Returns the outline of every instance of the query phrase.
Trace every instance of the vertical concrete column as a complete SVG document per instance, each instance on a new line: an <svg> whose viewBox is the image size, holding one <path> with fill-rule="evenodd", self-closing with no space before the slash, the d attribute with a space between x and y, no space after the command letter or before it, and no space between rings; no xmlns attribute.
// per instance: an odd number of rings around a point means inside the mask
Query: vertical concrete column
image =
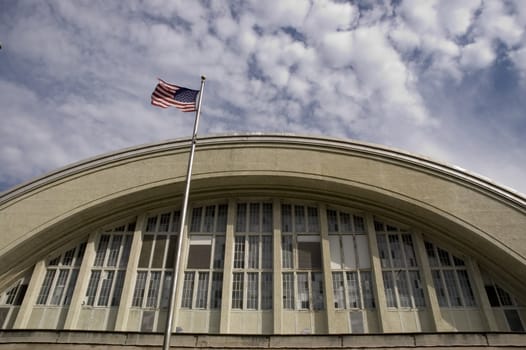
<svg viewBox="0 0 526 350"><path fill-rule="evenodd" d="M27 290L13 326L14 329L22 329L27 328L31 315L33 308L36 303L46 272L46 263L44 259L38 262L37 262L33 270L31 278L29 282Z"/></svg>
<svg viewBox="0 0 526 350"><path fill-rule="evenodd" d="M327 212L325 203L319 206L320 214L321 243L322 263L322 269L325 295L325 302L327 322L328 332L333 334L335 328L333 325L336 321L335 316L334 299L334 295L332 281L330 247L328 232L328 224L326 212Z"/></svg>
<svg viewBox="0 0 526 350"><path fill-rule="evenodd" d="M282 334L282 314L283 310L281 273L282 275L281 248L281 203L279 199L274 199L273 204L273 314L274 334Z"/></svg>
<svg viewBox="0 0 526 350"><path fill-rule="evenodd" d="M372 274L374 279L374 291L379 322L380 332L386 332L390 331L387 321L387 306L381 264L376 238L376 233L374 225L374 217L370 212L365 215L367 233L369 241Z"/></svg>
<svg viewBox="0 0 526 350"><path fill-rule="evenodd" d="M94 262L96 253L95 246L95 242L98 235L98 232L94 232L89 235L82 263L81 264L78 277L64 325L64 329L77 329L77 325L85 295L89 281L91 268Z"/></svg>
<svg viewBox="0 0 526 350"><path fill-rule="evenodd" d="M422 273L422 283L425 287L424 290L427 304L431 313L433 326L435 331L453 331L454 329L448 323L443 320L434 285L432 273L427 255L423 236L421 232L413 232L415 252L420 269Z"/></svg>
<svg viewBox="0 0 526 350"><path fill-rule="evenodd" d="M129 256L122 292L115 325L115 331L124 331L128 330L127 328L129 312L131 307L133 294L137 276L136 272L142 245L142 232L146 218L146 214L142 214L137 219L135 231L133 235L132 243Z"/></svg>
<svg viewBox="0 0 526 350"><path fill-rule="evenodd" d="M472 287L475 298L479 306L483 316L487 327L487 331L499 331L498 326L495 317L485 290L484 284L480 270L478 264L469 257L465 257L465 261L468 273L468 275L473 283Z"/></svg>
<svg viewBox="0 0 526 350"><path fill-rule="evenodd" d="M230 333L230 328L231 300L232 288L233 257L234 255L234 237L235 221L237 209L237 201L231 198L228 202L228 208L227 225L225 237L225 254L223 278L222 295L220 325L220 333Z"/></svg>

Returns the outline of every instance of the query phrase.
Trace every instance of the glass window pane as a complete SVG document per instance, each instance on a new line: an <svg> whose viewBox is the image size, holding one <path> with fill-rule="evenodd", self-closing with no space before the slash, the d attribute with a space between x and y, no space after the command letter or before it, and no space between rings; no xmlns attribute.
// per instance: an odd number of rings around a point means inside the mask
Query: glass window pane
<svg viewBox="0 0 526 350"><path fill-rule="evenodd" d="M262 232L267 233L269 233L273 231L273 212L272 203L263 203L262 212Z"/></svg>
<svg viewBox="0 0 526 350"><path fill-rule="evenodd" d="M187 268L200 269L206 269L210 268L211 254L211 245L207 244L191 244L189 250L187 265Z"/></svg>
<svg viewBox="0 0 526 350"><path fill-rule="evenodd" d="M437 247L438 255L440 262L442 266L451 266L451 262L450 260L449 253L446 251L442 249Z"/></svg>
<svg viewBox="0 0 526 350"><path fill-rule="evenodd" d="M314 269L321 268L321 251L320 242L298 242L298 269Z"/></svg>
<svg viewBox="0 0 526 350"><path fill-rule="evenodd" d="M181 307L184 308L192 308L193 289L195 272L191 271L192 272L185 272L184 279L183 293L182 298Z"/></svg>
<svg viewBox="0 0 526 350"><path fill-rule="evenodd" d="M39 295L37 299L37 304L40 305L44 305L46 304L56 271L57 270L47 270Z"/></svg>
<svg viewBox="0 0 526 350"><path fill-rule="evenodd" d="M86 304L89 305L94 305L96 295L99 282L101 274L101 271L95 271L91 272L90 280L88 284L88 287L86 293Z"/></svg>
<svg viewBox="0 0 526 350"><path fill-rule="evenodd" d="M157 302L159 295L160 290L161 272L159 271L154 271L150 273L150 280L147 297L146 302L146 307L155 308L157 307Z"/></svg>
<svg viewBox="0 0 526 350"><path fill-rule="evenodd" d="M392 275L392 272L388 271L383 271L383 279L386 297L388 307L397 307L397 305L394 287L394 283Z"/></svg>
<svg viewBox="0 0 526 350"><path fill-rule="evenodd" d="M71 275L69 280L67 289L63 304L65 305L69 305L70 304L74 289L75 288L79 270L78 269L74 269L71 271Z"/></svg>
<svg viewBox="0 0 526 350"><path fill-rule="evenodd" d="M213 232L214 230L215 207L216 206L207 206L205 209L205 214L202 233L203 232Z"/></svg>
<svg viewBox="0 0 526 350"><path fill-rule="evenodd" d="M207 272L199 272L198 278L198 282L196 300L195 307L203 309L207 307L208 287L208 283L209 273Z"/></svg>
<svg viewBox="0 0 526 350"><path fill-rule="evenodd" d="M216 228L216 232L226 232L227 221L227 217L228 205L222 204L218 206L217 221Z"/></svg>
<svg viewBox="0 0 526 350"><path fill-rule="evenodd" d="M349 306L351 308L361 308L361 299L357 272L347 272L346 275L347 283Z"/></svg>
<svg viewBox="0 0 526 350"><path fill-rule="evenodd" d="M60 305L61 303L62 296L65 290L66 286L66 282L69 274L69 270L60 270L59 273L55 286L53 294L50 303L50 305Z"/></svg>
<svg viewBox="0 0 526 350"><path fill-rule="evenodd" d="M103 272L103 278L99 296L97 304L97 306L108 306L109 298L110 293L113 282L114 276L114 271L107 271Z"/></svg>
<svg viewBox="0 0 526 350"><path fill-rule="evenodd" d="M261 308L264 310L269 310L273 308L273 279L272 272L263 272L261 275L262 280L261 283L262 286L261 291Z"/></svg>
<svg viewBox="0 0 526 350"><path fill-rule="evenodd" d="M248 239L248 245L249 243L248 252L248 268L259 268L259 236L249 236Z"/></svg>
<svg viewBox="0 0 526 350"><path fill-rule="evenodd" d="M337 309L341 309L345 308L345 301L344 296L345 290L344 286L343 273L341 272L332 272L333 291L334 297L334 307Z"/></svg>
<svg viewBox="0 0 526 350"><path fill-rule="evenodd" d="M524 328L518 312L517 310L513 310L507 309L509 310L504 310L504 315L505 313L506 320L510 328L510 331L515 332L524 332Z"/></svg>
<svg viewBox="0 0 526 350"><path fill-rule="evenodd" d="M139 264L137 265L141 268L145 268L149 267L150 261L150 257L153 244L154 236L152 235L144 235L139 260Z"/></svg>
<svg viewBox="0 0 526 350"><path fill-rule="evenodd" d="M471 306L475 306L475 300L472 288L469 279L468 274L466 270L458 270L457 275L465 305L466 306L470 307Z"/></svg>
<svg viewBox="0 0 526 350"><path fill-rule="evenodd" d="M339 230L343 233L348 233L352 232L351 217L352 216L348 213L340 213L341 230Z"/></svg>
<svg viewBox="0 0 526 350"><path fill-rule="evenodd" d="M224 264L225 241L225 238L222 236L216 236L215 240L214 253L213 267L216 268L223 268Z"/></svg>
<svg viewBox="0 0 526 350"><path fill-rule="evenodd" d="M159 225L158 232L168 232L169 228L170 218L171 213L165 213L160 215Z"/></svg>
<svg viewBox="0 0 526 350"><path fill-rule="evenodd" d="M410 285L411 283L412 291L416 307L421 307L425 306L425 301L424 292L420 279L419 272L417 271L409 271Z"/></svg>
<svg viewBox="0 0 526 350"><path fill-rule="evenodd" d="M249 232L260 232L259 226L260 208L259 203L250 203L249 208Z"/></svg>
<svg viewBox="0 0 526 350"><path fill-rule="evenodd" d="M391 267L389 256L387 248L387 244L386 240L385 235L381 234L377 234L376 239L377 237L377 242L381 263L382 268L387 268Z"/></svg>
<svg viewBox="0 0 526 350"><path fill-rule="evenodd" d="M171 226L170 231L175 233L179 233L181 228L180 226L181 224L180 218L181 214L180 211L174 211L173 214Z"/></svg>
<svg viewBox="0 0 526 350"><path fill-rule="evenodd" d="M162 268L163 263L165 255L165 251L167 236L165 235L157 235L155 241L154 254L153 252L151 267L154 268Z"/></svg>
<svg viewBox="0 0 526 350"><path fill-rule="evenodd" d="M290 309L288 310L294 309L294 277L293 273L283 273L282 275L282 279L283 285L282 283L283 297L283 308L286 309Z"/></svg>
<svg viewBox="0 0 526 350"><path fill-rule="evenodd" d="M296 232L301 233L306 231L305 222L305 214L304 207L302 206L294 206L294 217L295 219L294 224L295 222L294 232Z"/></svg>
<svg viewBox="0 0 526 350"><path fill-rule="evenodd" d="M170 235L169 238L169 242L168 251L166 256L165 267L168 268L173 269L175 261L175 259L178 243L178 239L179 237L175 235Z"/></svg>
<svg viewBox="0 0 526 350"><path fill-rule="evenodd" d="M146 225L146 232L155 232L156 230L157 219L157 215L153 216L148 217Z"/></svg>
<svg viewBox="0 0 526 350"><path fill-rule="evenodd" d="M272 240L272 236L262 236L262 268L267 269L272 268L273 266L273 257Z"/></svg>
<svg viewBox="0 0 526 350"><path fill-rule="evenodd" d="M436 294L438 299L439 305L443 307L447 307L448 305L446 293L440 271L434 270L432 272L434 285Z"/></svg>
<svg viewBox="0 0 526 350"><path fill-rule="evenodd" d="M259 288L258 277L258 273L253 272L255 273L248 273L247 276L247 309L251 309L255 310L258 309L258 294Z"/></svg>
<svg viewBox="0 0 526 350"><path fill-rule="evenodd" d="M366 232L365 229L365 224L364 219L363 217L354 215L353 220L354 218L354 228L356 233L358 234L362 234Z"/></svg>
<svg viewBox="0 0 526 350"><path fill-rule="evenodd" d="M62 261L62 265L68 266L72 265L73 260L75 252L75 248L73 248L64 253Z"/></svg>
<svg viewBox="0 0 526 350"><path fill-rule="evenodd" d="M168 272L165 272L163 284L162 289L161 304L161 308L168 308L169 306L169 300L171 291L172 279L172 272L170 271L166 271Z"/></svg>
<svg viewBox="0 0 526 350"><path fill-rule="evenodd" d="M101 235L97 249L96 254L94 265L95 266L102 266L104 265L104 261L106 254L106 252L110 238L110 235Z"/></svg>
<svg viewBox="0 0 526 350"><path fill-rule="evenodd" d="M373 291L373 284L371 274L371 272L367 272L364 271L360 272L361 278L361 285L364 298L364 307L367 308L375 308L375 303Z"/></svg>
<svg viewBox="0 0 526 350"><path fill-rule="evenodd" d="M497 293L499 297L501 306L511 306L514 304L510 295L505 291L497 285L496 288ZM467 272L465 278L467 279ZM469 285L469 280L468 283Z"/></svg>
<svg viewBox="0 0 526 350"><path fill-rule="evenodd" d="M312 294L313 304L313 310L320 310L324 309L324 301L323 278L323 274L320 272L312 272L311 275Z"/></svg>
<svg viewBox="0 0 526 350"><path fill-rule="evenodd" d="M242 273L233 273L232 299L232 308L235 309L242 309L243 307L243 282L244 274Z"/></svg>
<svg viewBox="0 0 526 350"><path fill-rule="evenodd" d="M235 236L234 258L234 268L244 268L245 252L245 236Z"/></svg>
<svg viewBox="0 0 526 350"><path fill-rule="evenodd" d="M416 267L417 265L416 257L413 244L411 235L407 234L403 234L402 237L402 241L404 249L406 266L411 267Z"/></svg>
<svg viewBox="0 0 526 350"><path fill-rule="evenodd" d="M401 307L410 307L412 306L411 301L411 297L408 284L407 278L406 271L397 271L399 272L395 272L396 282Z"/></svg>
<svg viewBox="0 0 526 350"><path fill-rule="evenodd" d="M142 307L143 300L145 291L146 280L147 276L147 272L143 271L141 271L137 273L136 285L135 286L134 293L132 301L132 306L137 307Z"/></svg>
<svg viewBox="0 0 526 350"><path fill-rule="evenodd" d="M455 278L455 276L454 271L449 270L445 270L444 272L443 270L444 280L449 297L450 302L450 306L462 306L462 301L460 295Z"/></svg>
<svg viewBox="0 0 526 350"><path fill-rule="evenodd" d="M396 234L389 234L388 237L391 256L392 262L392 267L396 268L401 267L405 267L405 264L403 263L403 259L400 242L399 241L399 236Z"/></svg>
<svg viewBox="0 0 526 350"><path fill-rule="evenodd" d="M292 236L287 235L283 235L285 236L282 236L282 267L285 268L292 268L293 266L293 251L292 240Z"/></svg>
<svg viewBox="0 0 526 350"><path fill-rule="evenodd" d="M247 205L246 203L239 203L237 206L236 227L236 232L246 232L247 223L246 219Z"/></svg>
<svg viewBox="0 0 526 350"><path fill-rule="evenodd" d="M319 226L318 209L315 207L309 207L307 208L308 218L308 232L318 232L320 231Z"/></svg>
<svg viewBox="0 0 526 350"><path fill-rule="evenodd" d="M126 235L125 238L124 245L119 264L119 267L124 268L126 267L128 263L129 257L132 241L132 235Z"/></svg>
<svg viewBox="0 0 526 350"><path fill-rule="evenodd" d="M121 245L123 237L122 235L113 235L109 251L108 260L106 266L108 266L113 267L117 265L118 258Z"/></svg>
<svg viewBox="0 0 526 350"><path fill-rule="evenodd" d="M309 293L308 274L306 273L297 273L297 281L298 297L298 301L297 308L300 309L309 309Z"/></svg>
<svg viewBox="0 0 526 350"><path fill-rule="evenodd" d="M201 230L201 226L202 208L200 207L196 208L193 208L190 228L190 232L200 232Z"/></svg>
<svg viewBox="0 0 526 350"><path fill-rule="evenodd" d="M438 259L435 252L433 244L428 242L425 242L425 247L427 254L430 266L433 267L437 267L439 266L438 261Z"/></svg>
<svg viewBox="0 0 526 350"><path fill-rule="evenodd" d="M285 232L292 232L292 218L291 205L282 205L281 209L282 219L282 231Z"/></svg>
<svg viewBox="0 0 526 350"><path fill-rule="evenodd" d="M221 307L222 295L222 291L223 273L221 272L213 272L212 277L211 295L210 306L213 309L218 309Z"/></svg>
<svg viewBox="0 0 526 350"><path fill-rule="evenodd" d="M334 210L327 209L328 233L334 233L339 231L338 229L338 225L337 212Z"/></svg>
<svg viewBox="0 0 526 350"><path fill-rule="evenodd" d="M117 271L117 275L115 283L115 285L111 302L111 306L117 306L120 304L120 300L124 283L125 271L121 270L122 271Z"/></svg>

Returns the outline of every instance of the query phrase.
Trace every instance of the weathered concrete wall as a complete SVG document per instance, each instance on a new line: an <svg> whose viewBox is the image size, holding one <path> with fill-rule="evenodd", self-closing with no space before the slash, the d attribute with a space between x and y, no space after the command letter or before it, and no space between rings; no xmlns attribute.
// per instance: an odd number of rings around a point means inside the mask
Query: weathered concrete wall
<svg viewBox="0 0 526 350"><path fill-rule="evenodd" d="M403 334L375 335L343 335L321 336L304 335L290 336L257 336L231 335L227 336L211 335L193 335L177 334L172 336L171 343L171 349L318 349L452 349L456 348L469 349L526 349L526 334L510 333L449 333L447 334ZM117 332L55 331L42 331L21 330L17 331L0 331L0 350L51 349L137 349L146 349L161 348L164 336L157 334Z"/></svg>
<svg viewBox="0 0 526 350"><path fill-rule="evenodd" d="M474 258L483 257L491 266L513 275L509 280L516 281L526 280L526 200L519 195L461 171L432 161L396 151L356 142L275 135L247 135L203 138L199 140L194 167L194 180L191 193L209 194L215 191L285 191L297 195L303 193L333 202L350 203L381 213L411 217L415 222L442 231L458 244L474 250ZM31 262L71 239L72 231L79 230L74 234L86 234L87 229L112 213L125 212L145 203L153 203L180 195L186 171L189 141L179 141L135 148L108 155L73 166L35 181L5 194L0 199L0 284L11 279L22 267L29 267ZM515 266L510 272L508 266Z"/></svg>

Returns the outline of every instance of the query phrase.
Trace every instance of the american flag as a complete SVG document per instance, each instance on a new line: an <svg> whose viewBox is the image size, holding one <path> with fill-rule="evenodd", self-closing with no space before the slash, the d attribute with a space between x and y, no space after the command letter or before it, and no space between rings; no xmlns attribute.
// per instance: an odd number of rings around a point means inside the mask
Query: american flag
<svg viewBox="0 0 526 350"><path fill-rule="evenodd" d="M166 108L172 106L177 108L185 112L191 112L196 111L196 102L199 91L189 89L168 83L160 79L159 82L151 96L151 104L162 108Z"/></svg>

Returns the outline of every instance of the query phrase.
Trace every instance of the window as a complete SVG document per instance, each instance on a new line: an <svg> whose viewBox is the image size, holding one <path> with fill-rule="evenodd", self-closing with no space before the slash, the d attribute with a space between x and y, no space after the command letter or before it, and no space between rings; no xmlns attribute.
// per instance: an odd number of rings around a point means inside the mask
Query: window
<svg viewBox="0 0 526 350"><path fill-rule="evenodd" d="M27 290L28 282L30 278L29 275L20 279L13 284L6 290L0 294L0 329L11 328L15 320L18 310L19 306L21 305Z"/></svg>
<svg viewBox="0 0 526 350"><path fill-rule="evenodd" d="M483 275L486 293L491 306L495 309L502 311L506 320L508 326L508 330L514 332L524 332L525 330L519 310L524 308L519 307L516 298L513 297L504 289L486 274Z"/></svg>
<svg viewBox="0 0 526 350"><path fill-rule="evenodd" d="M135 221L126 225L122 225L106 231L99 235L99 239L96 245L96 251L95 260L92 268L84 303L89 306L106 307L114 307L119 305L124 281L125 274L131 247L133 233L135 230Z"/></svg>
<svg viewBox="0 0 526 350"><path fill-rule="evenodd" d="M267 310L272 308L272 277L273 255L272 246L273 214L272 203L249 202L237 204L234 244L234 274L232 294L232 308L242 310Z"/></svg>
<svg viewBox="0 0 526 350"><path fill-rule="evenodd" d="M48 260L46 274L38 295L36 305L51 305L56 306L69 305L71 300L76 283L81 263L85 252L86 242L84 242L60 255Z"/></svg>
<svg viewBox="0 0 526 350"><path fill-rule="evenodd" d="M336 309L352 309L375 308L375 303L372 285L369 245L368 239L366 233L364 219L362 216L332 209L327 209L327 216L329 235L334 301Z"/></svg>
<svg viewBox="0 0 526 350"><path fill-rule="evenodd" d="M425 241L425 248L430 265L435 289L439 304L442 307L460 308L473 307L476 305L474 294L464 261L460 258L451 254L442 248L437 246L430 242Z"/></svg>
<svg viewBox="0 0 526 350"><path fill-rule="evenodd" d="M180 227L180 211L170 211L162 213L150 215L147 219L142 238L142 244L139 259L136 282L132 300L132 306L137 308L150 309L159 309L168 307L174 266L178 242L178 235ZM148 326L155 318L155 314L149 314L143 313L143 320ZM151 315L145 321L145 315ZM143 330L151 330L149 326Z"/></svg>
<svg viewBox="0 0 526 350"><path fill-rule="evenodd" d="M324 293L321 266L320 226L319 221L318 208L311 206L284 204L281 206L282 236L282 244L281 248L282 266L283 308L293 310L319 310L324 309Z"/></svg>
<svg viewBox="0 0 526 350"><path fill-rule="evenodd" d="M181 303L181 308L194 309L217 309L221 308L225 241L228 205L224 204L215 204L202 207L193 207L189 231L189 244L184 276L183 293Z"/></svg>
<svg viewBox="0 0 526 350"><path fill-rule="evenodd" d="M412 235L392 225L375 220L374 225L382 269L382 275L386 297L388 307L397 308L417 308L425 306L424 290L422 285L414 247Z"/></svg>

